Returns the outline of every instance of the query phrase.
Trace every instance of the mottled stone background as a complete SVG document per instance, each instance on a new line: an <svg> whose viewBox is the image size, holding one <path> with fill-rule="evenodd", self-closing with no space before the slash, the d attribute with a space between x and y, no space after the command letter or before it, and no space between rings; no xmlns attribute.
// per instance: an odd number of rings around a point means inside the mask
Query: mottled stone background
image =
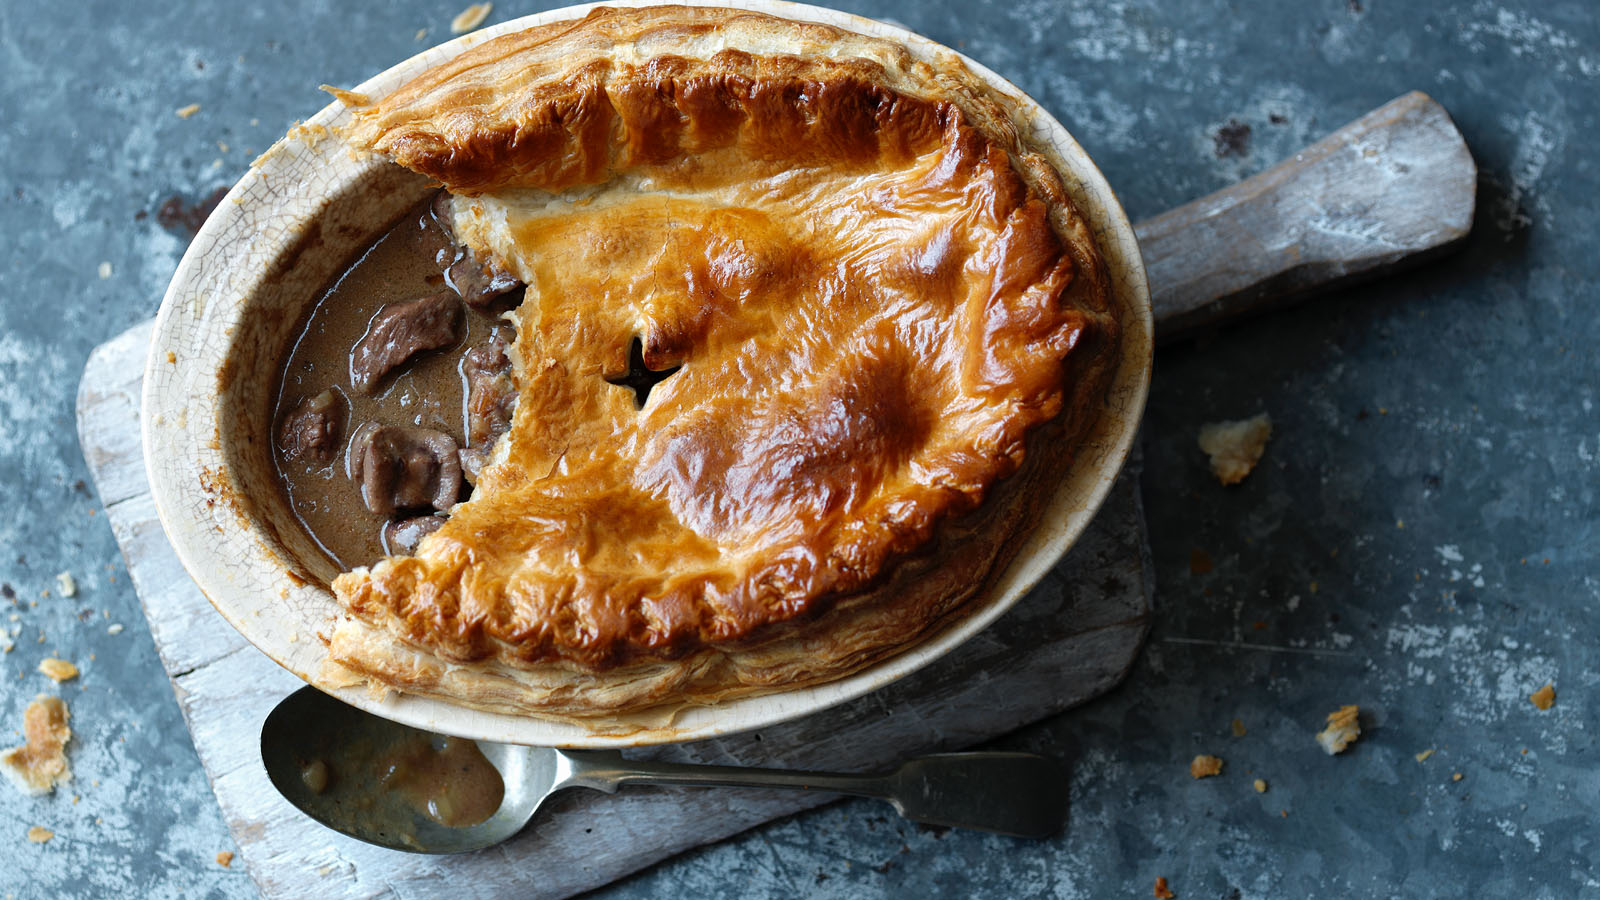
<svg viewBox="0 0 1600 900"><path fill-rule="evenodd" d="M1414 273L1345 292L1161 352L1148 416L1144 489L1159 577L1157 618L1148 648L1126 684L1107 697L1004 742L1060 755L1073 765L1072 819L1066 833L1046 843L916 829L869 802L842 803L676 859L601 892L611 897L1147 896L1158 874L1183 898L1342 896L1600 897L1600 776L1594 772L1600 587L1597 232L1600 30L1593 0L1439 3L1351 0L881 2L841 5L902 22L1005 73L1059 116L1099 162L1137 220L1260 170L1356 116L1414 87L1428 91L1453 113L1481 165L1478 231L1464 252ZM72 426L73 391L90 348L153 313L186 242L194 205L230 182L287 127L326 103L317 83L352 84L447 35L457 4L190 4L101 1L62 7L8 5L0 15L0 468L10 507L0 526L0 610L17 646L4 655L0 724L9 739L29 698L55 688L33 668L50 651L78 661L84 675L60 688L74 709L73 783L50 797L0 803L0 895L21 897L250 896L248 877L213 860L230 845L86 475ZM1193 438L1200 423L1265 411L1276 425L1263 467L1228 491L1212 482ZM1361 704L1364 738L1342 757L1326 757L1311 739L1324 714L1344 703ZM1227 760L1222 777L1193 782L1186 763L1202 751ZM1552 680L1557 705L1541 713L1526 696ZM545 7L497 3L491 23ZM77 597L58 596L55 573L76 575ZM44 846L23 839L32 824L57 832Z"/></svg>

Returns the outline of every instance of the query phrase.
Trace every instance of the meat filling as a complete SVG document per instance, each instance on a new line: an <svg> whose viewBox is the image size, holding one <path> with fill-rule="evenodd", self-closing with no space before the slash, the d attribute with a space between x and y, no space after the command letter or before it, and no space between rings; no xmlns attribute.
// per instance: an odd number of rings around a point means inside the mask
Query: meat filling
<svg viewBox="0 0 1600 900"><path fill-rule="evenodd" d="M282 421L279 433L279 445L287 459L305 460L320 466L327 466L336 458L343 436L347 412L344 397L335 389L330 388L312 397L302 399Z"/></svg>
<svg viewBox="0 0 1600 900"><path fill-rule="evenodd" d="M485 261L454 241L450 195L441 192L411 212L356 259L312 309L284 365L273 431L275 458L295 515L341 569L369 564L382 556L412 554L423 539L448 521L448 511L467 494L463 479L474 486L498 439L508 431L518 396L510 352L515 333L501 315L522 300L521 283L502 267ZM336 477L334 467L342 458L345 478Z"/></svg>
<svg viewBox="0 0 1600 900"><path fill-rule="evenodd" d="M489 340L468 351L463 357L461 371L467 385L466 426L467 447L461 451L461 462L469 482L476 483L478 471L487 460L495 441L509 429L518 394L513 377L504 329L496 328Z"/></svg>
<svg viewBox="0 0 1600 900"><path fill-rule="evenodd" d="M446 512L455 503L459 495L462 476L456 441L447 434L429 429L398 425L381 425L370 421L361 427L352 438L348 457L349 477L358 484L363 504L376 515L390 516L399 510L432 509Z"/></svg>
<svg viewBox="0 0 1600 900"><path fill-rule="evenodd" d="M350 376L353 387L363 393L374 394L385 375L419 353L452 346L461 340L464 313L460 300L453 292L443 291L429 296L384 305L372 319L366 332L350 352Z"/></svg>
<svg viewBox="0 0 1600 900"><path fill-rule="evenodd" d="M454 247L440 252L439 261L447 283L468 305L478 310L501 309L516 305L519 299L513 292L525 285L493 259L484 260L467 246L455 242L451 197L447 192L439 192L431 207L432 215L446 235L451 238Z"/></svg>
<svg viewBox="0 0 1600 900"><path fill-rule="evenodd" d="M385 552L391 555L409 555L414 553L423 538L439 529L447 521L447 517L439 515L426 515L402 519L389 520L382 529L382 540Z"/></svg>

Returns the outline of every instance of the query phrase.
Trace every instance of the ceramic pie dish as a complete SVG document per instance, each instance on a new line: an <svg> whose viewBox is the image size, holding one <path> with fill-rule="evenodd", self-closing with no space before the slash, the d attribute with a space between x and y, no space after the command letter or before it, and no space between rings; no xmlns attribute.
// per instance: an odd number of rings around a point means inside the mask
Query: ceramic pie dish
<svg viewBox="0 0 1600 900"><path fill-rule="evenodd" d="M510 37L472 53L501 35L579 33L583 29L551 24L583 20L590 29L601 23L672 19L676 14L661 8L632 16L604 13L585 19L590 7L564 9L507 23L426 52L341 95L341 100L296 129L254 165L207 224L181 263L158 318L144 389L144 444L157 508L181 560L228 621L274 660L343 699L411 725L480 739L566 746L611 746L694 739L749 729L828 707L887 684L970 638L1018 600L1062 555L1092 517L1131 446L1147 386L1152 342L1149 300L1132 228L1093 164L1063 128L997 75L907 31L828 10L776 3L737 4L743 9L844 30L810 29L824 38L810 45L798 45L790 38L808 30L801 25L737 37L747 48L770 32L790 55L772 57L785 72L801 64L832 71L838 64L830 55L850 47L849 60L890 45L904 60L871 70L892 80L899 71L955 73L938 82L937 89L981 95L986 106L946 105L980 119L996 110L985 133L1011 139L1013 166L1001 165L1000 175L1026 187L1004 188L1006 197L1027 192L1026 202L1009 201L1002 214L1015 207L1035 210L1035 219L1048 207L1034 198L1035 191L1048 199L1053 191L1064 195L1051 209L1069 209L1078 228L1099 249L1093 270L1079 259L1079 284L1099 284L1115 325L1101 384L1072 424L1070 445L1058 453L1061 462L1047 470L1023 464L1022 475L1006 480L1010 469L992 466L979 478L978 500L987 486L1022 497L977 503L979 512L945 517L966 525L966 544L921 546L923 557L959 557L964 548L994 561L992 571L965 572L953 563L893 560L881 572L868 568L858 593L881 603L884 597L915 613L895 613L896 621L923 617L891 637L886 649L870 645L866 656L852 651L842 654L865 662L832 665L827 652L874 626L874 619L847 618L853 608L849 595L818 615L797 616L797 624L748 616L750 605L732 607L728 619L751 619L754 630L769 626L801 629L786 651L772 652L773 642L762 645L766 662L789 658L785 675L759 692L740 689L741 681L708 684L668 680L665 691L643 695L647 703L621 701L597 715L573 716L568 709L530 704L515 645L501 633L476 641L474 646L417 640L419 627L412 612L420 606L440 607L430 599L449 596L454 609L490 605L509 589L493 580L493 592L472 593L491 581L483 572L439 561L491 559L505 541L482 542L483 529L452 523L418 547L417 558L386 563L343 576L299 526L283 500L272 461L272 403L280 357L309 306L329 281L381 229L443 182L470 202L476 220L505 221L513 204L501 201L525 196L525 189L562 189L572 185L537 169L538 161L582 159L581 152L506 159L537 140L523 123L513 137L484 151L484 141L469 137L467 145L444 147L460 117L459 81L439 89L436 73L470 69L463 61L501 57L520 37ZM677 660L721 658L695 642L707 629L669 632L667 653L653 657L650 633L620 628L613 633L596 624L572 630L576 636L539 643L536 650L571 669L574 659L587 666L574 677L563 676L581 697L587 686L605 684L607 666L594 664L593 647L623 656L623 671L671 671ZM738 504L715 503L718 487L702 481L674 495L673 484L682 484L684 465L659 486L645 485L661 506L740 552L738 572L765 571L752 581L770 593L775 571L792 574L794 554L774 551L779 570L758 570L766 544L749 551ZM950 477L938 482L933 490L872 488L897 513L895 520L829 524L829 535L854 526L863 534L915 531L905 511L933 509L935 526L943 509L929 504L950 494ZM692 29L657 29L649 33L657 45L681 50L670 58L693 68L696 33L731 34L733 27L695 33ZM957 608L922 614L922 583L976 581L960 594ZM829 570L829 585L837 585L866 559L883 559L859 539L842 550L824 549L811 555L824 560L842 556L849 562ZM804 128L790 128L782 142L768 141L760 154L762 172L788 172L786 158L771 168L773 154L808 153ZM491 489L506 491L529 480L515 471L519 460L530 455L513 442L510 456L486 471ZM1023 344L975 356L988 386L1003 368L995 360L1013 360L1035 345ZM467 672L471 677L396 677L388 665L400 652L438 655L403 667L406 672ZM495 158L490 172L511 168L523 173L524 181L500 185L462 146ZM435 95L455 90L448 115L431 120L442 124L428 132L430 84ZM686 406L657 431L682 437L700 411ZM710 365L703 345L676 383L693 386ZM756 504L750 522L798 516L796 507ZM539 569L519 557L515 590L532 591ZM429 605L396 596L392 584L425 584ZM872 103L880 123L899 111L922 112L916 103ZM465 633L461 621L431 619L420 630L454 635ZM545 367L582 366L584 359L560 359L553 343L531 345L551 353ZM478 127L492 131L494 102L480 103L472 112ZM548 501L536 493L510 494L518 509ZM352 146L385 152L424 174L423 177L375 154L353 152ZM351 670L377 685L400 688L399 694L351 684ZM860 156L834 136L826 140L826 153ZM525 66L508 67L489 80L497 86L514 80ZM555 135L578 133L581 115L565 118ZM1008 398L1002 423L1018 421L1020 400ZM457 510L456 518L473 519L464 509L492 506L482 495ZM959 398L937 416L939 421L975 403ZM802 591L783 601L802 612L809 596ZM936 469L933 456L916 456L916 472ZM725 585L734 569L725 563L710 566ZM985 517L985 510L1025 509L1027 514ZM640 170L652 184L661 183L664 170ZM683 158L703 159L710 144L698 145ZM716 609L694 613L689 621L715 620ZM1006 239L1015 243L1019 218L1010 219ZM1047 179L1027 175L1028 165L1044 166ZM676 396L669 388L653 410L657 413ZM867 359L894 358L894 351L871 350ZM563 488L561 509L571 508L572 489ZM664 442L665 447L697 446L692 439ZM647 61L653 74L664 65L659 54ZM330 640L342 665L328 666ZM535 458L539 471L555 471L551 461ZM908 157L901 142L882 152ZM687 131L700 127L700 120L684 115ZM694 174L693 186L704 186L709 176ZM630 569L626 585L645 580ZM986 276L985 284L1007 282L1004 276ZM563 273L563 282L581 277L582 271ZM608 599L620 590L612 587L596 595ZM594 513L584 516L585 527L596 527ZM372 120L388 116L385 127L371 127ZM831 84L832 74L805 83ZM489 647L460 665L478 645ZM704 462L688 467L693 473L708 470ZM643 551L630 552L629 560L647 559ZM529 326L530 343L544 333ZM1034 443L1028 445L1033 456L1045 457ZM446 60L458 61L437 71L433 67ZM994 523L994 535L985 536L984 525ZM550 679L532 679L541 691ZM795 121L812 121L814 109ZM481 239L493 245L493 228ZM655 599L664 588L645 589ZM402 135L385 146L384 135ZM326 585L340 585L337 599ZM1007 439L1019 447L1019 431ZM548 84L530 89L548 94ZM611 59L612 70L628 67ZM883 135L903 134L885 126ZM728 13L705 14L727 20ZM362 637L352 642L350 628Z"/></svg>

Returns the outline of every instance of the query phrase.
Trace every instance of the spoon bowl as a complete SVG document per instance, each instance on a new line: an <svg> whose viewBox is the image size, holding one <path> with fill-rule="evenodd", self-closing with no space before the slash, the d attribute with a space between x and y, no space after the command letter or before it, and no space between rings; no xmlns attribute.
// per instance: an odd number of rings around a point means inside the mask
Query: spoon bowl
<svg viewBox="0 0 1600 900"><path fill-rule="evenodd" d="M864 796L889 801L905 818L930 824L972 828L1023 837L1045 838L1059 830L1066 816L1068 787L1064 773L1053 760L1032 754L1004 752L951 753L916 757L884 775L862 775L627 760L617 751L579 751L468 741L423 731L367 713L308 686L283 699L262 724L261 755L269 778L285 799L321 824L359 840L401 851L437 854L469 852L499 844L520 832L552 793L576 786L611 792L626 784L780 788ZM443 823L467 810L455 825Z"/></svg>
<svg viewBox="0 0 1600 900"><path fill-rule="evenodd" d="M503 784L502 800L490 816L473 824L453 827L442 824L384 784L389 748L422 741L436 747L444 738L361 711L308 686L283 699L268 716L261 731L261 757L270 780L286 800L319 823L352 837L390 849L426 853L461 853L493 846L513 836L525 826L560 778L560 759L553 751L484 742L476 746Z"/></svg>

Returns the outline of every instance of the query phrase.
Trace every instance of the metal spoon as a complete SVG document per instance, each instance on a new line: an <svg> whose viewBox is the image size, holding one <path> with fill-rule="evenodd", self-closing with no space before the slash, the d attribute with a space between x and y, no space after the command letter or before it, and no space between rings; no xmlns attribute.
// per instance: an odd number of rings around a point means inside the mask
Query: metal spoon
<svg viewBox="0 0 1600 900"><path fill-rule="evenodd" d="M782 788L872 797L889 801L901 815L916 822L977 829L1039 839L1058 831L1067 811L1068 785L1062 769L1049 758L1026 753L984 752L940 754L912 758L887 775L857 775L626 760L618 751L582 751L477 742L477 747L498 772L504 784L503 801L488 819L466 827L446 827L397 799L386 797L377 773L384 748L406 740L429 739L437 746L441 738L355 709L309 686L285 698L266 719L261 734L261 757L271 781L289 802L326 826L358 839L393 849L425 853L458 853L490 847L519 833L549 795L573 786L611 792L625 784ZM313 778L307 775L319 762L323 768Z"/></svg>

